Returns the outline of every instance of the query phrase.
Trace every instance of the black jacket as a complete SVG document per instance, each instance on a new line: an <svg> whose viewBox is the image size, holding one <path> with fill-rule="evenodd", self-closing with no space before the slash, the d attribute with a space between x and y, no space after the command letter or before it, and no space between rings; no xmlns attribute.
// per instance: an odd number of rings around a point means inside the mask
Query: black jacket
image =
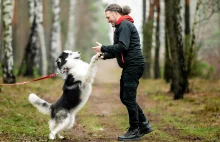
<svg viewBox="0 0 220 142"><path fill-rule="evenodd" d="M140 44L140 40L138 32L136 28L133 23L127 20L123 20L118 26L117 24L114 34L114 44L108 46L102 45L101 50L102 53L104 53L104 59L109 59L117 57L116 58L119 66L124 69L127 68L131 68L144 65L144 58L141 51Z"/></svg>

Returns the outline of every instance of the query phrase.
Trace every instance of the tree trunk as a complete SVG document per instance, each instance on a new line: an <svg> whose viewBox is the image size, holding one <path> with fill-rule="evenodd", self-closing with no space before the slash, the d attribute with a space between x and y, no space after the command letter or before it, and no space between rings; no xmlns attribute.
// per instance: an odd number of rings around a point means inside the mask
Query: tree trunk
<svg viewBox="0 0 220 142"><path fill-rule="evenodd" d="M40 47L40 71L41 75L45 76L47 73L47 56L46 52L45 39L44 35L43 20L43 9L42 0L35 0L36 4L36 17L37 27L37 31Z"/></svg>
<svg viewBox="0 0 220 142"><path fill-rule="evenodd" d="M35 8L36 10L35 2L32 0L28 0L29 14L29 22L31 26L30 34L29 35L28 44L27 44L25 49L24 58L23 58L21 66L19 70L19 75L25 75L23 76L33 77L34 75L34 67L36 70L36 56L39 49L39 45L37 43L38 39L37 34L37 26L36 19Z"/></svg>
<svg viewBox="0 0 220 142"><path fill-rule="evenodd" d="M70 6L69 13L69 19L68 30L67 39L65 43L64 49L69 50L75 51L74 50L74 46L75 42L73 41L75 41L74 36L74 27L75 23L74 20L75 14L74 9L75 11L76 0L70 0L70 4L69 8Z"/></svg>
<svg viewBox="0 0 220 142"><path fill-rule="evenodd" d="M185 61L183 47L183 43L181 31L181 26L180 22L181 18L180 13L180 0L175 0L177 1L165 1L168 5L172 6L169 11L169 16L170 22L167 28L168 30L169 35L168 39L170 44L171 53L172 61L173 72L171 73L173 74L172 79L171 87L174 94L174 99L182 99L188 85L187 73L186 70L185 65Z"/></svg>
<svg viewBox="0 0 220 142"><path fill-rule="evenodd" d="M156 1L155 5L156 3L157 18L156 23L157 21L156 30L156 35L155 33L156 37L156 42L155 55L154 70L154 78L157 79L161 77L160 72L160 55L159 57L160 53L160 0L156 0L155 3Z"/></svg>
<svg viewBox="0 0 220 142"><path fill-rule="evenodd" d="M13 57L12 38L12 25L13 7L12 0L4 0L3 3L3 41L3 61L2 65L3 77L3 82L6 83L15 83L16 81L16 79L13 73L13 68L14 64Z"/></svg>
<svg viewBox="0 0 220 142"><path fill-rule="evenodd" d="M194 16L194 20L192 28L192 32L190 44L188 51L189 49L189 53L187 57L187 73L188 77L190 76L192 65L193 67L193 63L196 59L196 55L197 55L195 48L195 44L196 38L195 32L197 21L196 19L198 10L199 10L199 7L201 3L201 0L198 0L196 6L196 10ZM186 91L189 91L189 87L188 90Z"/></svg>
<svg viewBox="0 0 220 142"><path fill-rule="evenodd" d="M153 18L154 14L154 0L150 0L149 3L150 1L150 7L148 20L147 24L146 21L143 25L143 53L145 60L145 70L143 76L144 79L147 79L151 77L151 57L152 41L153 28L154 16Z"/></svg>
<svg viewBox="0 0 220 142"><path fill-rule="evenodd" d="M190 29L190 0L185 0L185 53L186 65L186 69L188 73L190 67L191 69L191 67L187 65L190 64L191 61L189 61L192 53L190 53L190 42L191 38ZM189 92L189 89L187 85L187 92ZM190 74L187 74L187 79L189 75Z"/></svg>
<svg viewBox="0 0 220 142"><path fill-rule="evenodd" d="M51 46L50 50L49 54L50 52L50 56L49 63L50 61L49 68L49 73L52 73L56 71L57 70L57 66L55 61L61 52L61 42L60 29L61 31L60 24L60 20L59 16L60 12L60 0L55 0L51 1L53 2L53 9L52 7L53 15L53 22L52 29Z"/></svg>
<svg viewBox="0 0 220 142"><path fill-rule="evenodd" d="M185 35L189 35L190 33L190 0L185 0Z"/></svg>
<svg viewBox="0 0 220 142"><path fill-rule="evenodd" d="M170 46L168 42L168 37L169 35L166 29L165 30L165 57L164 72L164 78L167 83L169 83L172 79L172 64L171 59Z"/></svg>
<svg viewBox="0 0 220 142"><path fill-rule="evenodd" d="M170 5L170 1L165 1L165 55L164 70L164 78L167 83L171 81L172 79L172 66L171 57L171 53L169 38L168 27L172 19L171 18L170 8L172 8L172 5ZM172 87L170 90L172 91Z"/></svg>

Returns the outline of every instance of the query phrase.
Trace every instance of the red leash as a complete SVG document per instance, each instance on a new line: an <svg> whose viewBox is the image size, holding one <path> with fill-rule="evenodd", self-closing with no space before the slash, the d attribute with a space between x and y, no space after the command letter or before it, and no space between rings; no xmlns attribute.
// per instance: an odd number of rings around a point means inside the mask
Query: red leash
<svg viewBox="0 0 220 142"><path fill-rule="evenodd" d="M48 75L37 79L25 82L21 82L10 84L0 84L0 86L6 86L19 85L27 84L28 83L37 81L46 79L51 78L52 78L58 75L60 73L53 73L55 74Z"/></svg>

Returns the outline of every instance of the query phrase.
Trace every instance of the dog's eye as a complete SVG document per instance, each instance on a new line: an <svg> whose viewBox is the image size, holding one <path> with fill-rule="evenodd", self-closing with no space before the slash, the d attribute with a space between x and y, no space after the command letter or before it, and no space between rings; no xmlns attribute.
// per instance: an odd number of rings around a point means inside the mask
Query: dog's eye
<svg viewBox="0 0 220 142"><path fill-rule="evenodd" d="M69 55L72 55L72 53L69 53Z"/></svg>

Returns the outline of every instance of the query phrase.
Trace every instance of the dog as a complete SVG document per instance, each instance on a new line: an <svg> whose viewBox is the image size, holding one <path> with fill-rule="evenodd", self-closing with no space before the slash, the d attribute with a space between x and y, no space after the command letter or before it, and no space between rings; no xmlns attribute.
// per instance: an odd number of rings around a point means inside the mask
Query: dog
<svg viewBox="0 0 220 142"><path fill-rule="evenodd" d="M38 109L41 113L50 115L51 117L49 124L50 133L48 138L52 140L58 136L58 138L63 139L64 137L60 135L61 131L72 128L75 122L75 117L78 111L84 106L88 99L91 94L92 88L92 83L94 82L94 78L96 73L96 66L97 62L100 57L100 53L93 56L89 64L85 62L80 59L80 52L73 52L68 50L64 50L61 54L56 60L58 68L63 74L64 83L63 88L63 93L61 97L54 103L50 103L40 98L33 93L29 95L29 100L32 105Z"/></svg>

